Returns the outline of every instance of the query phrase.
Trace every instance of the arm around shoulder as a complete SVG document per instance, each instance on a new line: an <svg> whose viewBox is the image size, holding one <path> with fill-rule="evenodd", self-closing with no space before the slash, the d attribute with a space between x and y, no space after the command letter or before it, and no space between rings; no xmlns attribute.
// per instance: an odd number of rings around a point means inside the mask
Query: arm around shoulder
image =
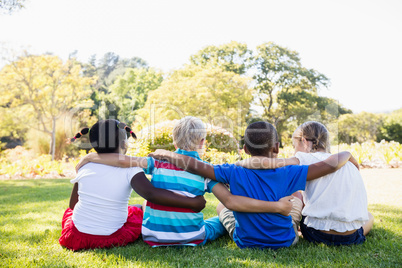
<svg viewBox="0 0 402 268"><path fill-rule="evenodd" d="M216 181L214 169L213 165L200 161L192 157L171 152L166 150L159 149L154 152L148 155L156 159L165 160L188 172L201 176L205 178L209 178Z"/></svg>
<svg viewBox="0 0 402 268"><path fill-rule="evenodd" d="M311 165L309 165L307 176L307 180L313 180L329 174L335 172L346 164L352 156L350 152L345 151L337 154L332 155L325 160Z"/></svg>
<svg viewBox="0 0 402 268"><path fill-rule="evenodd" d="M250 169L274 169L290 165L297 165L299 164L299 160L295 157L287 158L272 158L257 156L253 156L249 158L235 163L238 167L239 166Z"/></svg>
<svg viewBox="0 0 402 268"><path fill-rule="evenodd" d="M205 206L206 202L203 196L197 196L193 198L188 197L163 189L154 187L149 180L145 176L144 172L140 172L133 176L131 181L131 185L135 192L136 192L145 199L153 203L166 206L179 207L192 209L194 211L198 212L202 210Z"/></svg>
<svg viewBox="0 0 402 268"><path fill-rule="evenodd" d="M292 201L293 197L289 196L283 198L277 202L264 201L242 196L234 195L220 182L213 187L212 192L224 206L230 210L239 212L260 213L279 213L286 216L289 215L292 208Z"/></svg>

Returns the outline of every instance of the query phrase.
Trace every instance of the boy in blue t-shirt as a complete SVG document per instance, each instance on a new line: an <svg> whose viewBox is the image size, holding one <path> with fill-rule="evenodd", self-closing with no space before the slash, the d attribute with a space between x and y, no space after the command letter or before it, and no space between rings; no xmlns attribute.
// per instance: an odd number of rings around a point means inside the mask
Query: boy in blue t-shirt
<svg viewBox="0 0 402 268"><path fill-rule="evenodd" d="M164 159L189 172L221 182L230 184L232 194L244 196L266 201L276 201L283 197L304 189L307 180L315 179L335 171L344 165L351 157L350 152L344 152L331 156L327 160L308 166L288 166L296 163L294 158L274 162L279 149L278 136L276 130L272 125L266 122L254 122L247 127L244 138L244 151L250 155L272 158L274 166L282 168L267 170L260 170L248 169L232 164L217 165L213 166L195 159L163 150L158 150L150 155L157 159ZM291 216L285 216L275 213L261 213L233 212L225 208L220 204L217 209L221 221L237 245L241 248L251 247L264 248L274 248L287 247L297 242L298 238L297 232L298 224L300 220L302 203L300 199L295 198L294 206L291 212Z"/></svg>

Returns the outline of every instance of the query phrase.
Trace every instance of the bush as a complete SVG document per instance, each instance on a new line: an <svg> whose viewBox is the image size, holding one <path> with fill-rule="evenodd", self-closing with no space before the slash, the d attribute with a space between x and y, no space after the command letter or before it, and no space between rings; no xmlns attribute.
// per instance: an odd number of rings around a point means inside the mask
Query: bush
<svg viewBox="0 0 402 268"><path fill-rule="evenodd" d="M399 109L386 116L383 124L379 129L379 134L377 138L377 141L385 140L388 141L395 141L401 143L402 143L402 109Z"/></svg>
<svg viewBox="0 0 402 268"><path fill-rule="evenodd" d="M165 121L144 129L139 132L137 141L132 142L133 147L129 153L134 154L138 153L138 156L143 156L142 154L153 151L157 149L175 150L173 143L173 137L172 135L174 126L179 120L172 120L170 121ZM226 130L209 124L207 124L206 151L213 149L220 152L237 152L239 149L237 140L234 138L233 134Z"/></svg>

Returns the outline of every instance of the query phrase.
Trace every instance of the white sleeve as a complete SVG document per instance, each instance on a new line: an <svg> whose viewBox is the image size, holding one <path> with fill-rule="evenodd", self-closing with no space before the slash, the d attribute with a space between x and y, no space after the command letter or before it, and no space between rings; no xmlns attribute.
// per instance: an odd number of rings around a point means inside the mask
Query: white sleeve
<svg viewBox="0 0 402 268"><path fill-rule="evenodd" d="M302 165L307 165L311 164L309 160L309 155L310 155L309 153L297 152L295 155L295 156L299 161L301 166Z"/></svg>
<svg viewBox="0 0 402 268"><path fill-rule="evenodd" d="M86 174L86 170L83 169L85 168L80 168L75 178L71 179L70 182L70 183L74 184L79 182L79 181L83 176L84 175Z"/></svg>
<svg viewBox="0 0 402 268"><path fill-rule="evenodd" d="M137 174L144 171L142 170L144 169L137 167L130 167L132 168L127 168L127 179L129 183L131 183L131 179Z"/></svg>

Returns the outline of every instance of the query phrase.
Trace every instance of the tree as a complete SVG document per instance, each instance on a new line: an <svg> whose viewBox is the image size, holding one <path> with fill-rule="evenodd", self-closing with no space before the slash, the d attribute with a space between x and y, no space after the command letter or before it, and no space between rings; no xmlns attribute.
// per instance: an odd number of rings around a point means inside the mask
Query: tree
<svg viewBox="0 0 402 268"><path fill-rule="evenodd" d="M133 69L131 68L126 70L125 74L123 76L119 76L109 88L110 94L108 99L117 106L119 119L123 120L127 123L131 124L134 120L134 111L135 111L143 107L146 103L149 92L156 89L161 85L163 78L162 73L158 72L153 69Z"/></svg>
<svg viewBox="0 0 402 268"><path fill-rule="evenodd" d="M168 79L164 80L159 88L150 92L149 96L144 108L139 110L136 120L136 124L142 124L143 127L167 120L179 119L188 115L200 117L204 122L228 129L228 130L239 134L240 128L244 126L252 98L252 90L249 86L249 79L241 76L232 72L226 72L219 68L212 68L191 66L187 66L186 68L175 71Z"/></svg>
<svg viewBox="0 0 402 268"><path fill-rule="evenodd" d="M389 114L385 115L385 118L382 125L381 125L379 129L379 133L377 137L377 141L385 140L388 141L396 141L400 143L402 143L402 109L398 109L400 110L396 110Z"/></svg>
<svg viewBox="0 0 402 268"><path fill-rule="evenodd" d="M237 74L245 74L249 68L252 52L248 49L246 44L239 43L234 41L219 46L209 46L201 50L196 54L191 56L190 59L191 64L198 66L209 66L212 68L221 68L225 71L229 72L233 72Z"/></svg>
<svg viewBox="0 0 402 268"><path fill-rule="evenodd" d="M275 125L280 137L285 132L288 121L298 117L306 117L306 115L311 114L318 110L317 101L318 96L317 92L319 88L328 84L328 79L323 75L312 69L308 69L302 66L300 60L298 53L277 45L273 42L269 42L258 46L254 57L255 79L258 103L263 109L263 117Z"/></svg>
<svg viewBox="0 0 402 268"><path fill-rule="evenodd" d="M5 105L9 107L18 107L21 109L25 109L24 118L30 121L30 126L39 130L51 136L49 153L53 160L55 155L56 137L56 119L70 109L77 106L89 97L91 91L89 87L94 81L88 78L82 77L81 72L81 66L73 60L68 60L65 64L61 59L56 56L48 55L26 55L7 65L0 71L0 93L3 96L1 105Z"/></svg>
<svg viewBox="0 0 402 268"><path fill-rule="evenodd" d="M112 52L108 52L99 60L96 59L96 55L92 55L89 59L88 63L82 64L83 76L93 78L96 82L92 87L91 99L94 103L94 106L99 109L93 109L91 114L100 118L116 117L118 111L114 109L115 105L110 102L110 98L108 96L110 92L109 88L119 76L123 75L128 68L147 68L147 63L142 59L137 57L127 58L122 58L118 55Z"/></svg>
<svg viewBox="0 0 402 268"><path fill-rule="evenodd" d="M147 64L142 58L135 57L128 59L121 58L120 56L112 52L108 52L101 58L96 66L98 80L97 81L96 88L106 92L108 88L114 81L119 75L123 75L128 68L146 68ZM92 62L92 67L95 62L95 58L91 58Z"/></svg>
<svg viewBox="0 0 402 268"><path fill-rule="evenodd" d="M370 140L376 140L377 138L379 128L382 124L382 115L374 114L366 112L362 112L358 114L345 114L340 116L338 120L338 138L340 143L344 142L349 144L357 142L361 143Z"/></svg>

